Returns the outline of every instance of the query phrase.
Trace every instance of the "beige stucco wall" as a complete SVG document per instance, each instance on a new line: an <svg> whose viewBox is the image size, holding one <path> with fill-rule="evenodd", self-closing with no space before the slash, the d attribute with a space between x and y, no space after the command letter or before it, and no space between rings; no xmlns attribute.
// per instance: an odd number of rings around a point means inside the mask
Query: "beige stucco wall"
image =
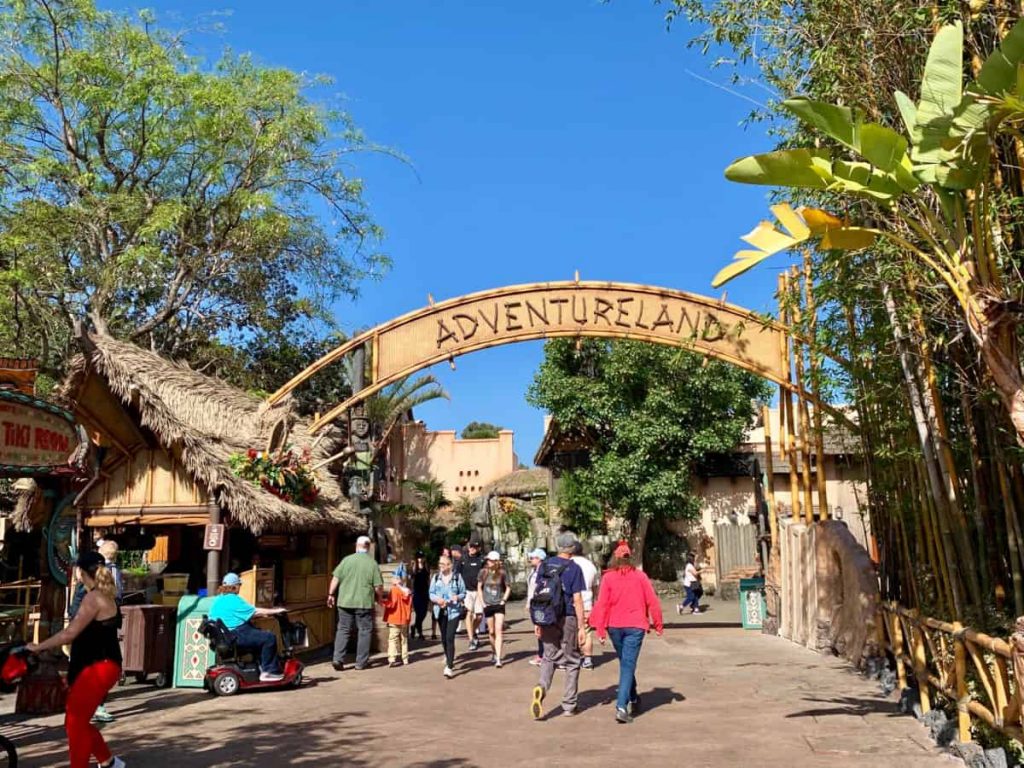
<svg viewBox="0 0 1024 768"><path fill-rule="evenodd" d="M472 499L479 495L485 486L515 470L517 466L517 458L514 449L514 433L510 430L502 430L496 439L461 440L454 430L428 430L423 422L411 422L403 426L400 444L401 458L397 465L390 498L398 499L400 489L402 501L411 503L413 498L409 488L399 489L397 485L403 480L419 480L434 478L443 483L446 496L453 501L464 495Z"/></svg>

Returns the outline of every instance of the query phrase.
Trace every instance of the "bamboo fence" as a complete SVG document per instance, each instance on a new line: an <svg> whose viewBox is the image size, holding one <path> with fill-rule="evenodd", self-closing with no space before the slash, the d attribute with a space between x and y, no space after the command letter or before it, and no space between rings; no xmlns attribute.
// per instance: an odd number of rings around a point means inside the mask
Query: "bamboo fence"
<svg viewBox="0 0 1024 768"><path fill-rule="evenodd" d="M980 721L1003 734L1018 741L1024 741L1021 692L1024 673L1024 654L1014 650L1014 644L962 626L922 616L895 603L884 603L880 609L884 648L891 653L895 661L899 689L912 688L911 681L916 683L922 713L929 713L938 697L956 705L958 740L964 744L972 740L973 721Z"/></svg>

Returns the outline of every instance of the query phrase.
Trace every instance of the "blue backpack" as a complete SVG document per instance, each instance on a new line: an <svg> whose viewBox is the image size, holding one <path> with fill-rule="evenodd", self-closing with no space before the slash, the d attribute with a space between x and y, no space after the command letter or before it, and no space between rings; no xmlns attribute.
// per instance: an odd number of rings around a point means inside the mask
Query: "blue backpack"
<svg viewBox="0 0 1024 768"><path fill-rule="evenodd" d="M565 611L564 593L561 576L564 571L573 562L568 559L558 558L562 562L554 563L546 560L541 566L536 577L536 586L530 606L530 616L533 623L539 626L553 626L559 624L564 619Z"/></svg>

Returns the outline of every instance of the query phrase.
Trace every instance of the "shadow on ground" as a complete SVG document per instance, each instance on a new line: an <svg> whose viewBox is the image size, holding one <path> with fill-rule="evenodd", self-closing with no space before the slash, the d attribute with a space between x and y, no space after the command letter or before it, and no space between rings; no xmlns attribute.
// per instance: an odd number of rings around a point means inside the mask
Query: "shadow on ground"
<svg viewBox="0 0 1024 768"><path fill-rule="evenodd" d="M871 714L881 714L893 717L903 717L895 708L892 701L882 698L835 697L826 699L809 698L803 701L820 705L816 707L790 713L784 716L788 719L809 717L846 716L863 716Z"/></svg>

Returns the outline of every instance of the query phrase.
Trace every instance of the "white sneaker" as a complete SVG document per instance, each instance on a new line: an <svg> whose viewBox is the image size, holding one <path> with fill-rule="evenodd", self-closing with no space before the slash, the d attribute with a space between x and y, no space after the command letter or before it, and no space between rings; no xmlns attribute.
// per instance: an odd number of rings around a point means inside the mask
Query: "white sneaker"
<svg viewBox="0 0 1024 768"><path fill-rule="evenodd" d="M497 668L501 668L502 666L502 662L500 658L495 658L494 662L494 666Z"/></svg>
<svg viewBox="0 0 1024 768"><path fill-rule="evenodd" d="M261 682L278 682L284 679L284 675L279 673L261 672L259 678Z"/></svg>
<svg viewBox="0 0 1024 768"><path fill-rule="evenodd" d="M443 673L446 678L452 678L454 675L452 668L445 665Z"/></svg>
<svg viewBox="0 0 1024 768"><path fill-rule="evenodd" d="M109 764L108 768L126 768L126 764L120 757L114 756L111 763Z"/></svg>

